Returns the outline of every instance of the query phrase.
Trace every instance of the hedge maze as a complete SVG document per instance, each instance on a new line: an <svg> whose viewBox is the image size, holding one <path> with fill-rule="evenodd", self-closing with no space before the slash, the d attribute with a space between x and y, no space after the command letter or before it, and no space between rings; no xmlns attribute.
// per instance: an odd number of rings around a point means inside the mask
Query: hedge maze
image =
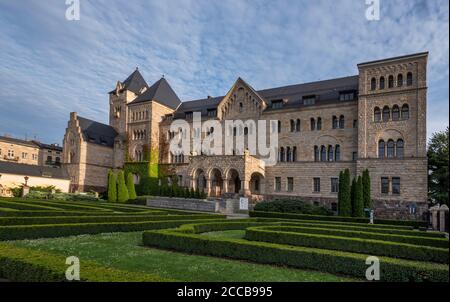
<svg viewBox="0 0 450 302"><path fill-rule="evenodd" d="M197 222L183 225L175 229L153 230L143 232L143 245L191 253L244 260L260 263L280 265L346 275L364 279L368 266L365 261L368 256L377 256L380 260L380 281L449 281L449 241L440 233L419 231L412 226L402 225L368 225L360 223L337 221L327 221L319 215L316 219L300 220L258 217L236 221ZM204 236L204 233L225 231L230 230L244 230L243 239Z"/></svg>

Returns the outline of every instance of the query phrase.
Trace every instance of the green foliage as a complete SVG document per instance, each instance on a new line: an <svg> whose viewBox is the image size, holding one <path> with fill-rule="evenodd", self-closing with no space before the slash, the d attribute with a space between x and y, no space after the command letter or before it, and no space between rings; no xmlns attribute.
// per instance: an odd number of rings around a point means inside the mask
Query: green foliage
<svg viewBox="0 0 450 302"><path fill-rule="evenodd" d="M352 185L353 192L352 201L352 216L355 217L364 217L364 202L363 187L362 178L363 177L359 176L356 178L354 178Z"/></svg>
<svg viewBox="0 0 450 302"><path fill-rule="evenodd" d="M255 205L254 210L257 211L275 212L288 213L300 213L304 214L325 215L332 215L333 213L329 210L321 206L317 206L306 203L300 200L286 199L276 199L278 200L260 202Z"/></svg>
<svg viewBox="0 0 450 302"><path fill-rule="evenodd" d="M143 236L143 245L148 246L218 257L224 257L267 264L273 264L298 268L318 270L324 272L360 277L367 268L365 262L367 255L344 252L314 249L305 247L287 246L264 242L254 242L241 239L230 239L216 238L173 230L160 230L158 231L144 231ZM382 268L381 281L448 281L448 265L415 262L407 260L388 258L381 258Z"/></svg>
<svg viewBox="0 0 450 302"><path fill-rule="evenodd" d="M368 169L366 169L363 171L362 178L363 192L363 196L364 208L370 209L371 207L372 209L371 187L371 183L370 176Z"/></svg>
<svg viewBox="0 0 450 302"><path fill-rule="evenodd" d="M428 158L428 165L429 175L428 179L429 197L433 203L446 204L448 205L449 197L449 129L447 126L447 129L441 132L437 132L433 134L428 146L428 150L427 154Z"/></svg>
<svg viewBox="0 0 450 302"><path fill-rule="evenodd" d="M357 182L357 178L353 178L351 185L351 189L350 192L352 208L352 217L359 217L354 213L355 207L355 197Z"/></svg>
<svg viewBox="0 0 450 302"><path fill-rule="evenodd" d="M121 203L125 203L129 198L128 190L126 184L125 179L124 172L125 171L121 170L118 172L117 179L117 201Z"/></svg>
<svg viewBox="0 0 450 302"><path fill-rule="evenodd" d="M340 193L338 197L339 215L342 216L346 217L350 217L352 213L351 192L350 173L349 169L347 169L339 175L341 179L339 183L339 193Z"/></svg>
<svg viewBox="0 0 450 302"><path fill-rule="evenodd" d="M259 211L250 211L249 213L250 217L260 217L277 218L288 219L326 221L350 222L359 223L369 223L369 219L361 217L353 217L331 216L325 216L304 214L286 213L265 212ZM379 225L402 226L412 227L414 228L425 227L429 224L425 221L415 220L400 220L378 219L374 219L374 222L377 227L382 227Z"/></svg>
<svg viewBox="0 0 450 302"><path fill-rule="evenodd" d="M0 278L4 278L14 282L62 282L67 281L65 273L67 269L66 260L66 256L24 248L17 247L11 244L0 243ZM115 282L128 281L141 282L145 281L150 282L165 282L171 280L154 275L121 270L103 266L95 262L88 260L83 260L83 267L80 276L80 281L103 282Z"/></svg>
<svg viewBox="0 0 450 302"><path fill-rule="evenodd" d="M130 173L128 173L127 176L127 181L126 183L128 191L130 201L131 200L135 200L137 197L135 189L134 179L132 174Z"/></svg>
<svg viewBox="0 0 450 302"><path fill-rule="evenodd" d="M117 200L117 183L116 176L112 170L110 170L108 174L108 201L111 202L116 202Z"/></svg>

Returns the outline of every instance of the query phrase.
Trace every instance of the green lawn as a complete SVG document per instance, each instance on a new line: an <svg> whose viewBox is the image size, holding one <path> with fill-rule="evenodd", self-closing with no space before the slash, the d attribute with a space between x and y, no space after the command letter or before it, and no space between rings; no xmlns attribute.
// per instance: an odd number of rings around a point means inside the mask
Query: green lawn
<svg viewBox="0 0 450 302"><path fill-rule="evenodd" d="M124 270L157 274L162 277L170 278L182 281L220 281L225 282L254 281L267 281L278 282L285 281L289 282L308 281L356 281L349 278L325 273L250 263L218 258L193 255L142 247L142 232L133 232L129 233L109 233L94 235L85 235L60 238L13 241L17 246L31 248L69 256L76 256L80 258L82 275L83 259L89 259L104 265ZM207 236L241 238L244 231L225 231L221 232L204 233Z"/></svg>

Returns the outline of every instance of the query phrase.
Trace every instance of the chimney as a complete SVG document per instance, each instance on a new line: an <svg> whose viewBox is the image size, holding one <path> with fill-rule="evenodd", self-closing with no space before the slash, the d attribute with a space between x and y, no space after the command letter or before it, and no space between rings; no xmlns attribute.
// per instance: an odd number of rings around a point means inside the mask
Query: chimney
<svg viewBox="0 0 450 302"><path fill-rule="evenodd" d="M70 115L70 119L72 120L76 120L77 118L77 113L75 112L71 112Z"/></svg>

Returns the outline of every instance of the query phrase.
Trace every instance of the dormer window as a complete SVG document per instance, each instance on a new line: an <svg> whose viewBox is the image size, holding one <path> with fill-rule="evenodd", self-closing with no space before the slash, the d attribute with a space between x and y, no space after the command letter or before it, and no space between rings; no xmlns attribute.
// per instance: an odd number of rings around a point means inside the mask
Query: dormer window
<svg viewBox="0 0 450 302"><path fill-rule="evenodd" d="M217 113L217 110L215 109L208 109L207 112L207 116L210 117L216 117Z"/></svg>
<svg viewBox="0 0 450 302"><path fill-rule="evenodd" d="M344 92L340 92L339 99L341 101L349 101L354 100L355 96L355 92L353 91L342 91Z"/></svg>
<svg viewBox="0 0 450 302"><path fill-rule="evenodd" d="M303 105L307 106L310 105L314 105L316 101L316 96L314 95L310 96L304 96L302 97L303 103Z"/></svg>
<svg viewBox="0 0 450 302"><path fill-rule="evenodd" d="M186 112L185 114L185 118L188 119L192 119L193 117L193 112Z"/></svg>
<svg viewBox="0 0 450 302"><path fill-rule="evenodd" d="M271 101L271 105L272 109L278 109L283 107L283 100L279 99L281 100L273 100Z"/></svg>

